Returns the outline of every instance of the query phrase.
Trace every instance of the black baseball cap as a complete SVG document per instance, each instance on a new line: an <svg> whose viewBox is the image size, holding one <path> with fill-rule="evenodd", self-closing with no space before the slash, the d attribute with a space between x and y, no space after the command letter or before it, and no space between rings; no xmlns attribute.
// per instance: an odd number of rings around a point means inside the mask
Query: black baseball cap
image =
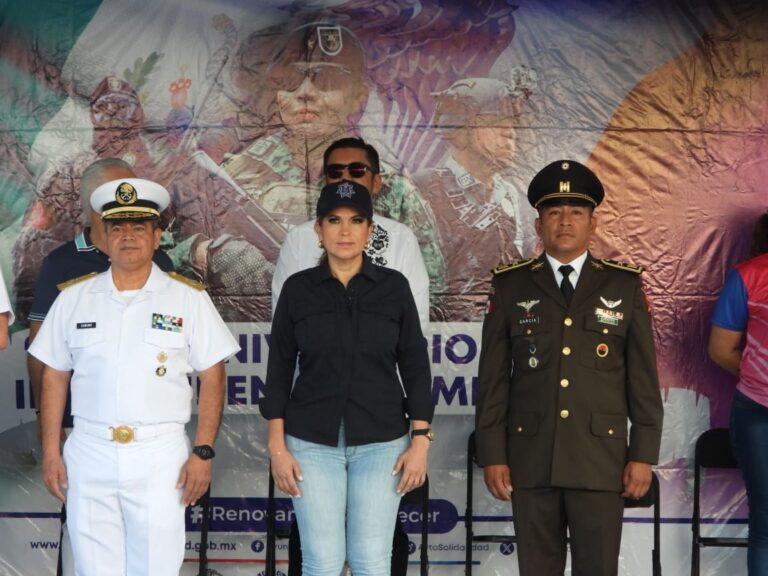
<svg viewBox="0 0 768 576"><path fill-rule="evenodd" d="M373 218L372 200L368 189L364 186L358 183L347 180L343 180L335 183L325 185L322 190L317 204L316 213L317 218L322 218L340 206L346 206L355 209L369 220Z"/></svg>

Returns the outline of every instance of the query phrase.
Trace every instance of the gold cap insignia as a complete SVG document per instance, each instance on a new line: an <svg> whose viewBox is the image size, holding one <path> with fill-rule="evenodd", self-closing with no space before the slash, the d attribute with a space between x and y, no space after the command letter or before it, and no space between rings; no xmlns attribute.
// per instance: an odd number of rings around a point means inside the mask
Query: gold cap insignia
<svg viewBox="0 0 768 576"><path fill-rule="evenodd" d="M116 191L115 198L116 202L121 205L129 205L134 204L137 200L137 192L133 185L127 182L122 182L118 187Z"/></svg>

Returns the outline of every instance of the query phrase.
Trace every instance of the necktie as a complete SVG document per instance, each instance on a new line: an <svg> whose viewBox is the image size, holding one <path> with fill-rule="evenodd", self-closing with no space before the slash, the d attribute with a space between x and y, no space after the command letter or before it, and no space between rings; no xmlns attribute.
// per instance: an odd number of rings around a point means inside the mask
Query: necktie
<svg viewBox="0 0 768 576"><path fill-rule="evenodd" d="M569 265L563 265L559 267L559 270L563 276L563 279L560 286L561 291L566 301L567 305L570 305L573 295L574 291L574 287L571 282L569 278L570 274L574 271L573 267Z"/></svg>

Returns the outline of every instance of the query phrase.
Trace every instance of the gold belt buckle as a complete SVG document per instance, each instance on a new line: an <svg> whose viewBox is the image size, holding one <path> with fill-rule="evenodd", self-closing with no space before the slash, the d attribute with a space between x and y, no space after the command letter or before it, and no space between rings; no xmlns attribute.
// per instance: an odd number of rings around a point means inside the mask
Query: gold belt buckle
<svg viewBox="0 0 768 576"><path fill-rule="evenodd" d="M118 443L123 444L128 444L134 440L134 429L130 427L125 425L121 425L116 428L114 427L110 427L112 434L111 440Z"/></svg>

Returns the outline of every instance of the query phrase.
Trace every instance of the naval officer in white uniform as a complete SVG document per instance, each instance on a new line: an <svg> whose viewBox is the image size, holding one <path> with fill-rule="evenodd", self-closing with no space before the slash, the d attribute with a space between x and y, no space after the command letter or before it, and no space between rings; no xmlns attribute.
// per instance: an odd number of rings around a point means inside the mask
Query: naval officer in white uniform
<svg viewBox="0 0 768 576"><path fill-rule="evenodd" d="M223 409L225 381L224 361L240 349L200 284L161 271L151 260L160 242L160 213L169 203L168 191L151 181L131 178L106 182L94 191L90 203L105 221L110 269L73 282L59 294L29 352L45 363L41 408L44 483L52 494L67 503L69 528L77 576L148 576L178 574L183 561L185 538L184 508L200 499L210 483L213 449ZM200 377L199 418L192 451L183 426L190 420L193 391L187 376L195 370ZM71 374L73 429L61 454L58 438Z"/></svg>

